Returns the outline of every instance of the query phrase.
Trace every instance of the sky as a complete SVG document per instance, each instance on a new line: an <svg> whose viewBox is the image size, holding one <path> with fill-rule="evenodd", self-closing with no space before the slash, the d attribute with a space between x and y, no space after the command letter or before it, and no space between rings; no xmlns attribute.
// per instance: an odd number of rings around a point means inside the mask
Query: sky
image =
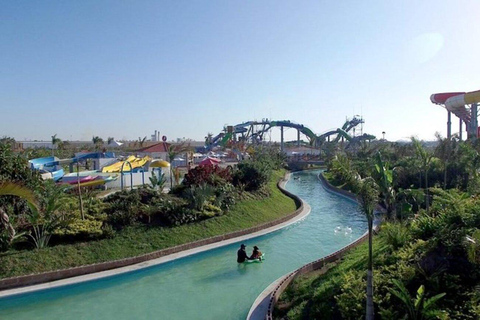
<svg viewBox="0 0 480 320"><path fill-rule="evenodd" d="M392 140L407 139L412 136L433 141L435 132L446 135L447 112L442 107L432 104L429 98L432 93L480 90L480 27L478 23L479 1L470 0L334 1L229 1L225 0L153 1L0 1L0 135L22 140L50 140L54 133L63 140L90 140L95 136L120 140L149 137L156 129L170 140L178 138L201 140L209 133L217 134L226 126L261 119L288 120L305 125L318 135L342 126L346 119L360 114L365 120L362 132ZM285 138L296 139L296 130L288 129ZM280 130L272 130L271 140L279 140ZM458 132L458 121L455 117L452 132Z"/></svg>

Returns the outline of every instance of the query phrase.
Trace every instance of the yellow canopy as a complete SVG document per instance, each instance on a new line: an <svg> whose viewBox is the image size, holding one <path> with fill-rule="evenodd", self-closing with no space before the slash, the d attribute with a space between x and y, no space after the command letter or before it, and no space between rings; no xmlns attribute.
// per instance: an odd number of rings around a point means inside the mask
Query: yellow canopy
<svg viewBox="0 0 480 320"><path fill-rule="evenodd" d="M153 168L159 168L157 167L163 168L170 167L170 163L164 160L159 159L151 161L149 166Z"/></svg>

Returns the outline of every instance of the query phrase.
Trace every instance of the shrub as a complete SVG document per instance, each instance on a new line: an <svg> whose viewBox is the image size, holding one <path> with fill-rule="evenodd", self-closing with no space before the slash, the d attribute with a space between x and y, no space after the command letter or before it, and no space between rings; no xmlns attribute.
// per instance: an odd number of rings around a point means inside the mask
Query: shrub
<svg viewBox="0 0 480 320"><path fill-rule="evenodd" d="M84 220L76 218L70 221L66 227L59 229L54 232L55 235L69 239L76 240L85 240L98 239L103 237L103 231L102 227L103 223L102 221L86 219Z"/></svg>
<svg viewBox="0 0 480 320"><path fill-rule="evenodd" d="M400 223L392 224L394 223L385 223L382 227L382 233L388 245L392 246L393 249L397 249L404 246L411 238L410 234L407 228L404 224Z"/></svg>
<svg viewBox="0 0 480 320"><path fill-rule="evenodd" d="M191 186L197 186L201 185L206 184L214 186L220 186L224 184L232 181L231 172L229 168L222 169L217 165L206 165L204 166L198 166L194 168L189 170L182 182L182 184L188 187Z"/></svg>
<svg viewBox="0 0 480 320"><path fill-rule="evenodd" d="M268 182L271 176L272 171L267 164L261 162L245 161L246 162L239 163L233 177L233 184L238 187L242 188L247 191L254 191L259 189Z"/></svg>
<svg viewBox="0 0 480 320"><path fill-rule="evenodd" d="M335 296L335 299L343 319L361 319L365 313L366 289L366 281L362 277L359 271L350 270L343 275L343 280L341 283L341 293Z"/></svg>

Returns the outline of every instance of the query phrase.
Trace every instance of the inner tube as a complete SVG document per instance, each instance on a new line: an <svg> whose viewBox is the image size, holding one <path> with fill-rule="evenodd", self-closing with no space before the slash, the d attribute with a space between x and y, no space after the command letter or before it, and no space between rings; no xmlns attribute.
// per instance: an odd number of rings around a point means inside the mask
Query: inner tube
<svg viewBox="0 0 480 320"><path fill-rule="evenodd" d="M263 253L260 258L251 260L246 260L243 262L247 264L254 263L262 263L265 258L265 254Z"/></svg>

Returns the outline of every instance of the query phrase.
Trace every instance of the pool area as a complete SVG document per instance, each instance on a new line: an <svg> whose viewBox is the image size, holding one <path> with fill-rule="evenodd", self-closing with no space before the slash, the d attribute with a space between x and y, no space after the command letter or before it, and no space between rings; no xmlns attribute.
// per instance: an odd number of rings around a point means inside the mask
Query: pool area
<svg viewBox="0 0 480 320"><path fill-rule="evenodd" d="M240 243L229 245L130 273L68 286L0 299L0 319L208 319L245 319L252 304L258 295L273 281L285 274L305 264L334 252L361 236L367 229L365 216L358 212L356 203L346 198L326 191L318 178L319 170L293 173L285 188L311 205L311 213L305 219L276 232L244 241L249 255L256 244L266 256L264 263L236 264L236 253Z"/></svg>

